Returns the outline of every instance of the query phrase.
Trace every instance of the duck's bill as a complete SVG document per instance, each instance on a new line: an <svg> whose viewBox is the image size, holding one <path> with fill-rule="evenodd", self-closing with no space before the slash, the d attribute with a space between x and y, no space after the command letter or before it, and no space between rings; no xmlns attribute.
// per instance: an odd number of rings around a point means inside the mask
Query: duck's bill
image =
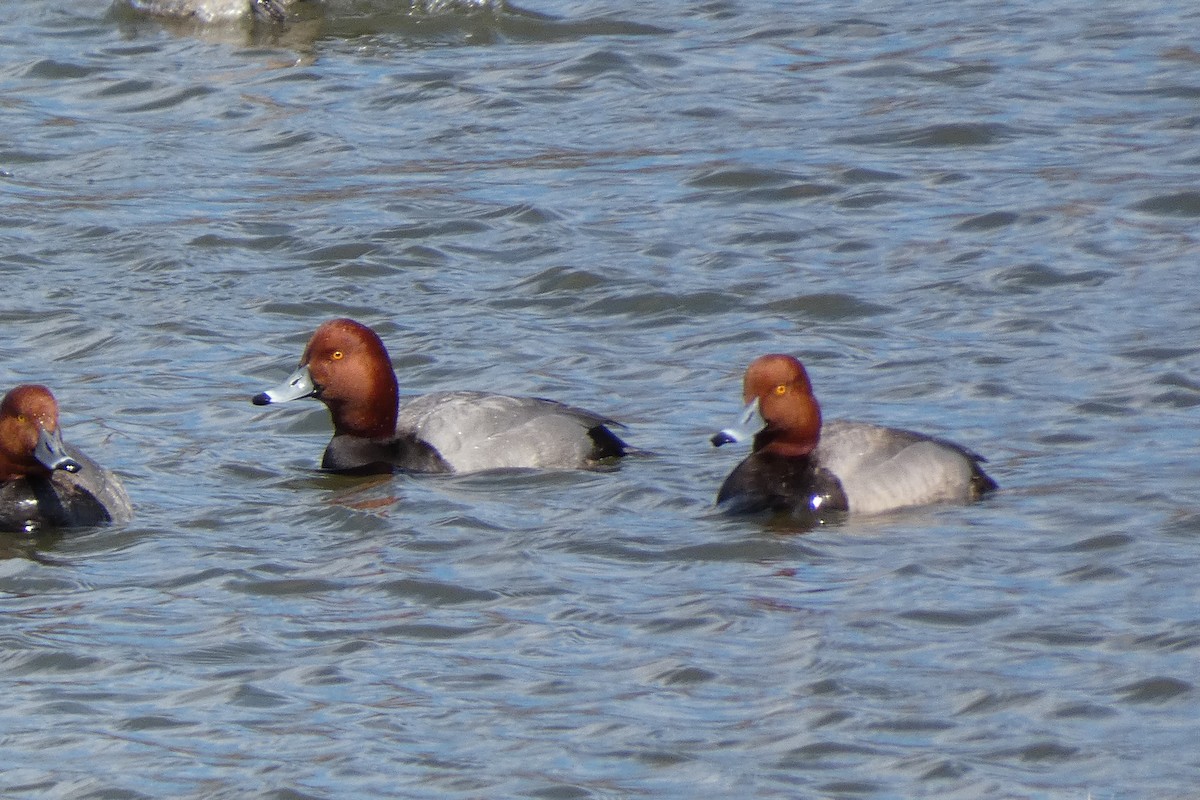
<svg viewBox="0 0 1200 800"><path fill-rule="evenodd" d="M765 427L765 422L760 413L758 397L745 406L736 424L732 427L721 430L709 439L714 447L719 447L725 444L738 443L750 440Z"/></svg>
<svg viewBox="0 0 1200 800"><path fill-rule="evenodd" d="M307 365L303 365L294 372L285 382L274 388L254 396L251 401L256 405L266 405L294 400L314 396L318 391Z"/></svg>
<svg viewBox="0 0 1200 800"><path fill-rule="evenodd" d="M44 429L39 429L39 438L34 450L34 456L37 461L49 470L61 470L72 473L80 472L81 468L79 462L67 455L59 430L49 432Z"/></svg>

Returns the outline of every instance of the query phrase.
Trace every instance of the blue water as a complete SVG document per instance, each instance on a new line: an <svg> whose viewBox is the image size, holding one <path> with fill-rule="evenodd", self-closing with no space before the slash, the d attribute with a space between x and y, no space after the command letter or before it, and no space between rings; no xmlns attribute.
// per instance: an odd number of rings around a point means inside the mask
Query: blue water
<svg viewBox="0 0 1200 800"><path fill-rule="evenodd" d="M516 14L419 16L380 2L346 3L284 29L174 24L91 3L11 2L0 37L1 386L44 381L59 396L67 438L121 474L138 510L130 526L0 540L0 795L45 798L844 798L1187 798L1200 783L1194 731L1200 712L1200 500L1197 438L1200 247L1200 12L1190 4L678 2L525 2L549 20ZM615 416L644 454L609 472L346 479L316 472L330 423L319 403L259 409L248 398L289 374L313 328L335 314L371 323L390 346L405 392L470 388L553 397ZM754 356L782 350L805 360L827 417L865 419L944 435L985 454L1002 491L984 502L848 520L807 532L783 520L728 519L713 512L712 496L740 455L707 444L738 413L741 371Z"/></svg>

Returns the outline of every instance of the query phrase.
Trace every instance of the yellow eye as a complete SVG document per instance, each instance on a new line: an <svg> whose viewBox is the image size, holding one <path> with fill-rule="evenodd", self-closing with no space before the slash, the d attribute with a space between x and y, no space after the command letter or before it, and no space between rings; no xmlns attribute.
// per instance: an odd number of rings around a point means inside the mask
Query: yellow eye
<svg viewBox="0 0 1200 800"><path fill-rule="evenodd" d="M343 351L339 350L332 351L331 358L334 360L341 360L344 355Z"/></svg>
<svg viewBox="0 0 1200 800"><path fill-rule="evenodd" d="M782 395L786 393L787 389L787 385L780 384L775 387L774 392L777 395Z"/></svg>

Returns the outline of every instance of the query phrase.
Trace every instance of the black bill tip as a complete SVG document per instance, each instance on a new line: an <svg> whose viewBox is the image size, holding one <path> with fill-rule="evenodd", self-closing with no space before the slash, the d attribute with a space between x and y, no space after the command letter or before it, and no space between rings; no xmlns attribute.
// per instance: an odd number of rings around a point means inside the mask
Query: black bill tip
<svg viewBox="0 0 1200 800"><path fill-rule="evenodd" d="M729 444L737 442L737 439L725 431L721 431L711 437L710 442L715 447L719 447L725 444Z"/></svg>

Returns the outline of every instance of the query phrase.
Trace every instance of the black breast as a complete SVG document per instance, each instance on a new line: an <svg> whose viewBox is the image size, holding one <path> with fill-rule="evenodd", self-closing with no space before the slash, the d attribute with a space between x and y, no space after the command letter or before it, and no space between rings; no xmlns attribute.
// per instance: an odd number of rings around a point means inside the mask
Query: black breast
<svg viewBox="0 0 1200 800"><path fill-rule="evenodd" d="M47 529L108 524L112 517L103 504L89 491L81 486L68 473L56 473L53 479L31 477L8 481L0 485L0 530L12 532L30 532Z"/></svg>
<svg viewBox="0 0 1200 800"><path fill-rule="evenodd" d="M817 513L827 510L847 510L848 506L842 486L835 475L814 463L810 456L787 457L759 451L745 459L728 477L719 490L717 504L730 513L780 512Z"/></svg>
<svg viewBox="0 0 1200 800"><path fill-rule="evenodd" d="M425 473L445 473L453 471L436 450L426 442L411 436L382 441L347 435L338 435L331 440L324 453L322 468L333 471L358 474L374 474L398 471Z"/></svg>

